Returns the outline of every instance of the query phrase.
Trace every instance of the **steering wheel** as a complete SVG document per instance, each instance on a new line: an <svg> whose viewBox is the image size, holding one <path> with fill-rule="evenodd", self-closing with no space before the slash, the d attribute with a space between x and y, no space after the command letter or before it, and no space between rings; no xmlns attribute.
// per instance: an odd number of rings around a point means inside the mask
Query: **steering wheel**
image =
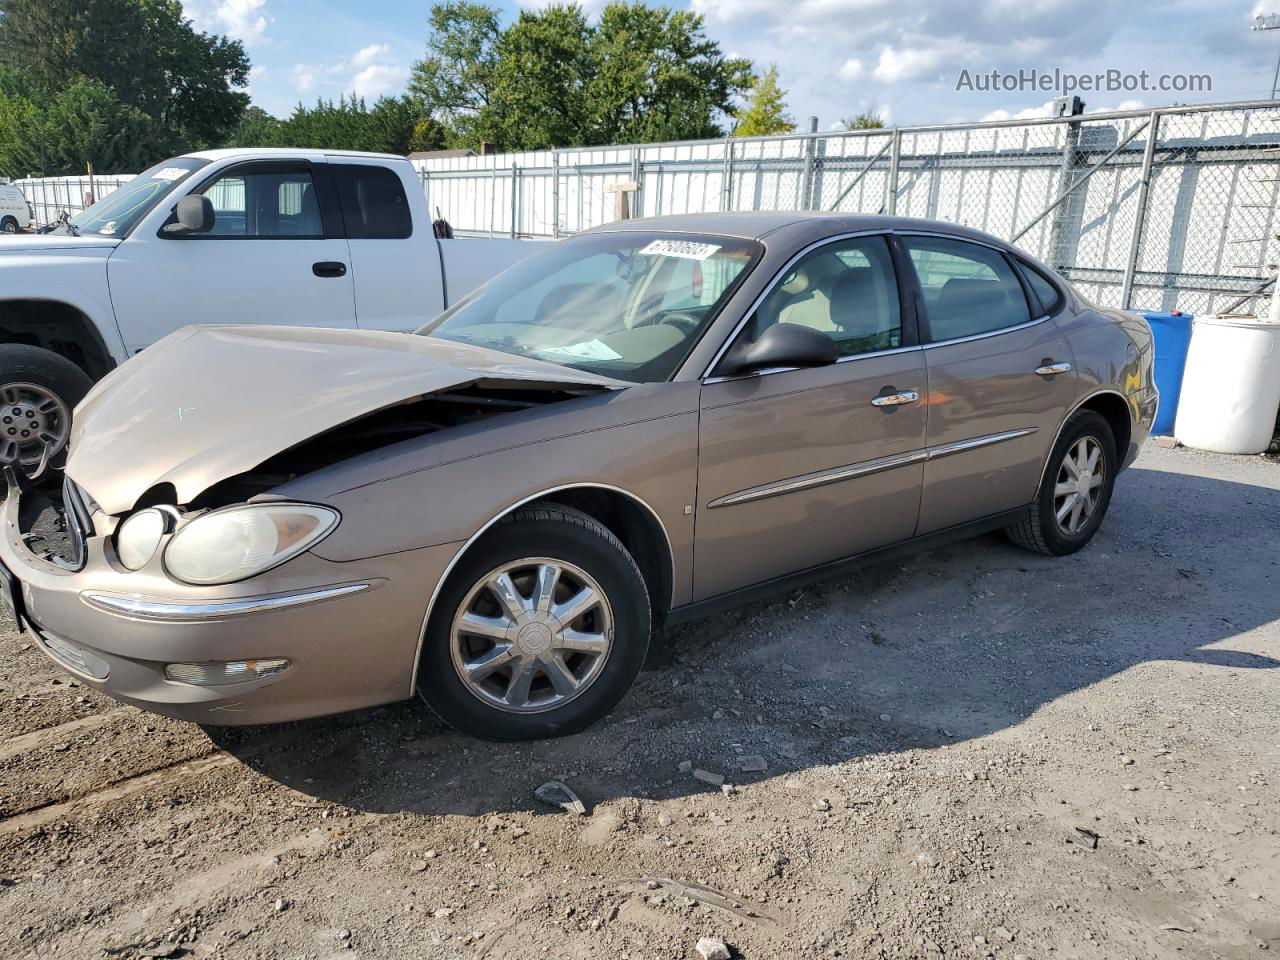
<svg viewBox="0 0 1280 960"><path fill-rule="evenodd" d="M683 333L687 335L694 333L702 321L688 312L680 311L674 311L666 314L653 314L636 323L633 328L663 324L669 324L675 326Z"/></svg>

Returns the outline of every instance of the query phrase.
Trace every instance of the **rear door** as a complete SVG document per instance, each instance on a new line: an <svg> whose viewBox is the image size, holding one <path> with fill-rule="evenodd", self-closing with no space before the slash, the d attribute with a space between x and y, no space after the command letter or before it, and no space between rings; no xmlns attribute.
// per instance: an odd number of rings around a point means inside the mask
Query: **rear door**
<svg viewBox="0 0 1280 960"><path fill-rule="evenodd" d="M112 253L108 268L113 307L130 354L183 325L236 323L296 325L320 327L355 327L355 316L349 255L325 165L293 160L238 163L208 177L191 192L207 195L215 210L215 225L208 233L179 236L136 231Z"/></svg>
<svg viewBox="0 0 1280 960"><path fill-rule="evenodd" d="M950 237L909 235L899 238L923 295L924 313L921 324L928 375L928 460L925 466L918 533L924 534L1029 504L1035 496L1044 463L1066 411L1077 393L1070 345L1003 251L994 247Z"/></svg>
<svg viewBox="0 0 1280 960"><path fill-rule="evenodd" d="M838 362L819 368L770 370L727 378L713 376L704 383L701 394L694 593L699 600L912 537L915 528L923 473L926 378L923 351L917 344L911 304L902 305L888 240L882 235L837 240L813 250L785 270L738 337L754 338L768 325L781 322L810 326L835 339L842 355Z"/></svg>
<svg viewBox="0 0 1280 960"><path fill-rule="evenodd" d="M329 162L341 204L352 262L357 323L360 328L397 331L414 331L439 314L445 307L441 260L437 242L427 227L425 196L406 163L401 171L373 158L333 157ZM418 231L412 211L415 204L419 207Z"/></svg>

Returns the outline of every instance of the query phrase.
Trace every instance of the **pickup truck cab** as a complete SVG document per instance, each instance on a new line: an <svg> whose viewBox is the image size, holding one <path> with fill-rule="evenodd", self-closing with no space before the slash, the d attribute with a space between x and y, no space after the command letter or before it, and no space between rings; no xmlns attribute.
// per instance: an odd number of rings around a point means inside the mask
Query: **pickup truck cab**
<svg viewBox="0 0 1280 960"><path fill-rule="evenodd" d="M537 247L519 239L436 240L417 173L404 157L347 152L260 148L203 151L156 164L52 232L34 236L0 236L0 461L33 464L62 450L69 436L70 412L98 378L170 332L189 324L261 323L411 332L460 298Z"/></svg>

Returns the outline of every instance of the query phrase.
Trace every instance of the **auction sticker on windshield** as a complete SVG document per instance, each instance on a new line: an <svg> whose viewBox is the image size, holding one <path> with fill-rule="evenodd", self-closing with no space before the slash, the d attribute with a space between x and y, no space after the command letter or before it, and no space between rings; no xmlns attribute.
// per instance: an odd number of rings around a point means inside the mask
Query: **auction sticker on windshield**
<svg viewBox="0 0 1280 960"><path fill-rule="evenodd" d="M156 171L150 179L171 181L176 180L186 175L189 171L181 167L166 167Z"/></svg>
<svg viewBox="0 0 1280 960"><path fill-rule="evenodd" d="M621 359L621 355L598 339L563 346L542 348L537 352L546 356L585 360L602 360L607 361Z"/></svg>
<svg viewBox="0 0 1280 960"><path fill-rule="evenodd" d="M720 245L690 241L660 239L653 241L638 252L642 255L655 255L702 261L705 260L721 248Z"/></svg>

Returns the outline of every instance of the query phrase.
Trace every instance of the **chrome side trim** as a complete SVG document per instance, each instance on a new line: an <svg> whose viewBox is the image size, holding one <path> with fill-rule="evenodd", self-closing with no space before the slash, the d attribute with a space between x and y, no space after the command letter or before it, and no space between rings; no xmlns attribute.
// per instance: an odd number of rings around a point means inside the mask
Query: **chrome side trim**
<svg viewBox="0 0 1280 960"><path fill-rule="evenodd" d="M928 459L933 460L959 453L992 445L1026 436L1038 432L1039 427L1030 427L993 434L980 436L937 446L928 448Z"/></svg>
<svg viewBox="0 0 1280 960"><path fill-rule="evenodd" d="M194 622L266 612L348 595L369 589L372 585L369 581L276 596L218 601L193 601L181 602L150 600L134 596L98 591L87 591L81 594L81 600L88 605L115 615L178 622Z"/></svg>
<svg viewBox="0 0 1280 960"><path fill-rule="evenodd" d="M1030 328L1042 324L1051 319L1049 315L1027 322L982 333L948 340L931 341L923 345L923 349L928 350L957 344L961 344L985 339Z"/></svg>
<svg viewBox="0 0 1280 960"><path fill-rule="evenodd" d="M746 503L870 475L910 464L933 460L1015 439L1038 432L1038 428L1030 427L977 437L942 445L909 451L905 453L856 463L763 485L729 494L713 500L706 505L708 509Z"/></svg>
<svg viewBox="0 0 1280 960"><path fill-rule="evenodd" d="M670 560L670 571L672 596L667 597L667 605L671 606L676 582L675 571L676 558L667 528L658 512L646 501L632 492L609 484L597 482L579 482L560 485L540 491L506 507L494 515L466 540L453 555L433 588L423 620L418 644L415 653L408 696L412 697L416 692L418 671L427 627L440 592L454 569L471 545L495 524L508 514L522 506L555 493L573 489L602 489L622 495L644 508L653 518L662 532Z"/></svg>
<svg viewBox="0 0 1280 960"><path fill-rule="evenodd" d="M929 455L927 450L912 450L906 453L848 464L831 470L807 474L777 483L771 483L719 497L707 504L707 509L718 507L729 507L739 503L748 503L802 490L809 490L856 477L864 477L927 460Z"/></svg>
<svg viewBox="0 0 1280 960"><path fill-rule="evenodd" d="M805 368L795 367L774 367L755 370L748 373L730 376L722 376L708 377L702 380L703 385L709 385L735 381L745 381L754 378L778 373L793 372ZM841 357L835 361L835 365L872 358L918 351L924 348L920 345L913 345L904 347L892 348ZM807 368L808 369L824 369L822 368Z"/></svg>

